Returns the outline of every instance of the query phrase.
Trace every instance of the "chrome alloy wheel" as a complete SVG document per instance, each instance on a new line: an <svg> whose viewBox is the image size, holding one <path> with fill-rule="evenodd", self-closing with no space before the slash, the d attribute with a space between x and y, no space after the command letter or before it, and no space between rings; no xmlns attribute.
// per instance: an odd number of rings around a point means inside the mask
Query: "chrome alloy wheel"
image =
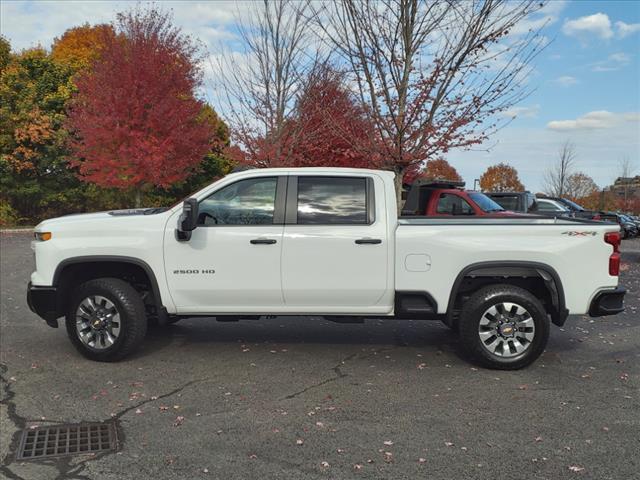
<svg viewBox="0 0 640 480"><path fill-rule="evenodd" d="M484 348L493 355L502 358L508 358L521 354L529 348L535 336L535 326L533 318L525 308L515 303L503 302L492 306L483 314L478 327L478 334Z"/></svg>
<svg viewBox="0 0 640 480"><path fill-rule="evenodd" d="M97 295L93 295L84 299L79 305L76 311L76 328L79 338L83 344L95 349L102 350L112 346L119 336L121 329L121 322L119 313L113 303L109 300L102 296Z"/></svg>

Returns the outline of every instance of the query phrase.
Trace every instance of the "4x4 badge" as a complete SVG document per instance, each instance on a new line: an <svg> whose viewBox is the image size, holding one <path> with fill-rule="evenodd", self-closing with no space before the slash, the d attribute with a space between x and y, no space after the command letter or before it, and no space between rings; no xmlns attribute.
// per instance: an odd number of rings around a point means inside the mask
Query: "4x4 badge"
<svg viewBox="0 0 640 480"><path fill-rule="evenodd" d="M576 236L596 236L598 232L592 231L566 231L561 233L563 234L561 235Z"/></svg>

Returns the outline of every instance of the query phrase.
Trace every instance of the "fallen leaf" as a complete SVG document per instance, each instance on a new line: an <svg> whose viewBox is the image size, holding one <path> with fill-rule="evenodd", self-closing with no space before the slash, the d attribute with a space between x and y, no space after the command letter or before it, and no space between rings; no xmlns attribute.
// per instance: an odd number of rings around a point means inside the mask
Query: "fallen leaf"
<svg viewBox="0 0 640 480"><path fill-rule="evenodd" d="M182 425L185 419L185 417L183 416L177 416L175 421L174 421L173 425L177 427Z"/></svg>
<svg viewBox="0 0 640 480"><path fill-rule="evenodd" d="M451 447L454 446L454 443L450 442L444 442L447 447Z"/></svg>
<svg viewBox="0 0 640 480"><path fill-rule="evenodd" d="M137 408L139 409L136 409L135 413L137 414L141 414L143 413L141 409Z"/></svg>
<svg viewBox="0 0 640 480"><path fill-rule="evenodd" d="M300 438L296 440L296 445L302 445L304 444L304 440Z"/></svg>
<svg viewBox="0 0 640 480"><path fill-rule="evenodd" d="M394 442L389 440L387 440L382 443L385 445L390 446L394 444Z"/></svg>
<svg viewBox="0 0 640 480"><path fill-rule="evenodd" d="M586 468L576 465L572 465L568 467L569 470L575 473L580 473L584 471L585 469Z"/></svg>
<svg viewBox="0 0 640 480"><path fill-rule="evenodd" d="M426 462L426 459L422 457L421 456L418 460L418 463L422 463L421 464Z"/></svg>

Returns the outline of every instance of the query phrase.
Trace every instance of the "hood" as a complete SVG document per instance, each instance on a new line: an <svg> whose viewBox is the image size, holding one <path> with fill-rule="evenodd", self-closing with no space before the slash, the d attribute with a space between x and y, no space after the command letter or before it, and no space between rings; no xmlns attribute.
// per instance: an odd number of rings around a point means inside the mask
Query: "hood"
<svg viewBox="0 0 640 480"><path fill-rule="evenodd" d="M35 227L35 231L42 231L54 226L63 226L81 223L88 223L99 220L104 222L111 221L116 221L119 219L130 217L138 217L142 216L146 217L167 211L167 208L141 208L137 209L115 210L91 213L72 214L45 220Z"/></svg>

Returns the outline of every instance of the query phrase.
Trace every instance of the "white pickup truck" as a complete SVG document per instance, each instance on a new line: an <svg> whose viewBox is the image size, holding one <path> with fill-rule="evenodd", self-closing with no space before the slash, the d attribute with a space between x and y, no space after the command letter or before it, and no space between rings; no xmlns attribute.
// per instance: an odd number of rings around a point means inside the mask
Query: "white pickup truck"
<svg viewBox="0 0 640 480"><path fill-rule="evenodd" d="M79 351L91 360L115 361L134 351L143 340L149 320L164 324L195 315L226 320L273 315L324 316L332 320L360 322L365 318L439 319L459 333L462 346L472 359L490 368L515 369L531 364L542 352L547 343L551 322L562 327L569 314L611 315L622 311L625 289L618 287L620 233L617 225L580 220L528 217L398 217L393 174L385 171L331 168L249 170L228 175L172 208L117 211L66 216L41 222L35 229L36 268L28 287L28 304L53 328L64 315L69 336Z"/></svg>

